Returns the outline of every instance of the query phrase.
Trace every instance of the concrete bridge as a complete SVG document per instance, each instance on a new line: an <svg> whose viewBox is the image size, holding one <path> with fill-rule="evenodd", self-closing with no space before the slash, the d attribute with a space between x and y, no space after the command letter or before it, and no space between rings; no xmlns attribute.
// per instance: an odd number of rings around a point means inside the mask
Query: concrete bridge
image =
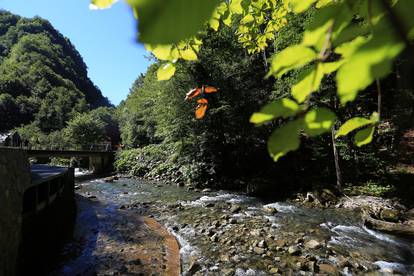
<svg viewBox="0 0 414 276"><path fill-rule="evenodd" d="M94 173L98 174L112 169L115 153L112 149L110 144L95 144L79 149L68 149L57 146L52 146L48 148L38 149L31 148L27 149L23 149L26 151L28 157L47 158L55 157L64 158L70 158L74 157L81 158L89 158L89 170Z"/></svg>

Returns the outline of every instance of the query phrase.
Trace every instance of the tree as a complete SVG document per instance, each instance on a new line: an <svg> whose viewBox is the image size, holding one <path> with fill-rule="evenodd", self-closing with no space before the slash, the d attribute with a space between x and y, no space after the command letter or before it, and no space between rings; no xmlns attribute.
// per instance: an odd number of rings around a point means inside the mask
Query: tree
<svg viewBox="0 0 414 276"><path fill-rule="evenodd" d="M68 125L65 129L65 134L69 141L79 147L90 147L91 145L101 141L104 137L105 127L102 121L98 120L88 113L76 115L73 119L68 122Z"/></svg>

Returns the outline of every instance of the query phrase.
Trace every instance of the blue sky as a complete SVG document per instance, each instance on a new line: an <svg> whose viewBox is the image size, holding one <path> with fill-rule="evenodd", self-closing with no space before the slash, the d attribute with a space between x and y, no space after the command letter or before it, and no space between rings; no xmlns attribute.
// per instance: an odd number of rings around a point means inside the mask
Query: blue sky
<svg viewBox="0 0 414 276"><path fill-rule="evenodd" d="M0 0L0 8L8 10L16 14L27 17L32 17L37 15L50 21L62 34L70 39L82 56L88 67L89 76L96 85L101 89L104 96L108 97L112 103L117 105L121 100L125 99L133 82L139 74L145 72L150 63L145 57L149 55L142 46L135 41L136 34L135 23L133 16L128 7L123 1L119 1L109 10L89 10L89 0Z"/></svg>

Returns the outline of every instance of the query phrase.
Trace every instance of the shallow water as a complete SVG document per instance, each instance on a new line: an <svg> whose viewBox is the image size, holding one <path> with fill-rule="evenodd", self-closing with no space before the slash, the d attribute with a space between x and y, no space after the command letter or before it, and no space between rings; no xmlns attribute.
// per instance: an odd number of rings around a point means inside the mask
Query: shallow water
<svg viewBox="0 0 414 276"><path fill-rule="evenodd" d="M302 254L314 259L319 263L326 263L338 266L339 271L346 274L356 269L361 273L372 271L385 271L390 268L403 274L414 274L414 242L370 230L361 225L361 220L358 213L341 209L310 209L285 202L266 203L257 198L231 192L221 191L201 192L155 182L132 179L121 179L112 183L106 183L101 180L95 180L79 183L82 188L76 192L87 197L93 195L103 206L108 205L131 209L140 214L153 215L175 235L181 246L181 254L184 272L195 261L201 265L199 274L220 275L227 273L237 275L268 275L270 267L281 267L280 273L292 269L294 274L303 268L294 269L290 263L295 263L284 248L270 247L274 241L285 241L287 245L298 245L302 250ZM304 248L303 242L312 239L320 241L324 246L320 249L311 251ZM253 251L259 240L265 240L269 246L265 253ZM274 207L279 211L272 215L264 210L263 206ZM234 204L240 205L241 210L235 213L230 212L230 207ZM349 258L352 264L343 266L338 265L343 258ZM215 233L218 240L212 240Z"/></svg>

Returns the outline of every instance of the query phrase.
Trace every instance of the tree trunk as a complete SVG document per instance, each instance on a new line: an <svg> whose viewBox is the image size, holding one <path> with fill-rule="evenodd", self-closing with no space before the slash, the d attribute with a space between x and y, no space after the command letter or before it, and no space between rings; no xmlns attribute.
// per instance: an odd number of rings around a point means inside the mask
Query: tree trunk
<svg viewBox="0 0 414 276"><path fill-rule="evenodd" d="M335 137L335 127L333 126L331 130L332 144L334 159L335 164L336 180L336 188L340 191L342 191L343 182L342 177L340 165L339 161L339 157L336 146Z"/></svg>

